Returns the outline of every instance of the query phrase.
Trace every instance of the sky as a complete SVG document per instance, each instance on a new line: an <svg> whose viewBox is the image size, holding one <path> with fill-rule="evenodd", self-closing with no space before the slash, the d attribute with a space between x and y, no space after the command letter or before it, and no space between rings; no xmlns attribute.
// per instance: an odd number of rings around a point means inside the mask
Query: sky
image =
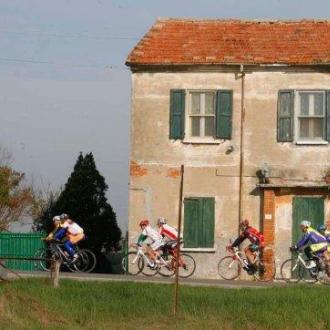
<svg viewBox="0 0 330 330"><path fill-rule="evenodd" d="M131 81L130 71L125 65L126 58L133 47L159 17L239 19L299 19L304 18L329 19L330 2L326 0L182 0L120 0L0 0L0 145L8 149L13 155L15 169L23 172L38 186L43 189L57 190L64 186L80 152L93 152L97 166L109 186L108 200L116 212L119 225L123 231L127 230L129 175L129 137Z"/></svg>

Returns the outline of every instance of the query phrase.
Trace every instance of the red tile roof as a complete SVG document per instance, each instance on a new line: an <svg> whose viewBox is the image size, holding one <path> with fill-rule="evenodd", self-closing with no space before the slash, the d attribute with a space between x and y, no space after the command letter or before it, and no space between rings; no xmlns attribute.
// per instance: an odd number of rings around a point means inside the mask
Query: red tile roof
<svg viewBox="0 0 330 330"><path fill-rule="evenodd" d="M160 19L154 24L146 35L142 38L129 55L126 62L127 66L140 65L185 65L234 64L278 64L301 65L330 64L330 20L319 21L315 20L285 21L252 21L230 20L198 20L176 19Z"/></svg>

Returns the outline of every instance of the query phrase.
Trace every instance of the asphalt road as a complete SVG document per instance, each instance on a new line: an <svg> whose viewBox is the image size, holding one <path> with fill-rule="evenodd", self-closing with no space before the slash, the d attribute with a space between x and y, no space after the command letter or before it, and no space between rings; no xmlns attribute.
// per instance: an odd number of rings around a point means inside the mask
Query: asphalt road
<svg viewBox="0 0 330 330"><path fill-rule="evenodd" d="M70 279L84 281L112 281L129 282L150 283L173 284L175 279L174 277L170 278L160 277L159 276L149 277L142 275L134 276L126 275L104 274L98 274L94 273L90 274L82 273L78 273L60 272L60 279ZM203 279L189 278L187 279L180 279L180 284L194 286L205 286L229 288L257 288L280 287L288 285L282 281L268 282L249 281L239 280L229 281L217 279ZM39 277L48 277L51 275L46 272L19 272L18 275L24 278ZM9 274L9 278L15 278L15 274Z"/></svg>

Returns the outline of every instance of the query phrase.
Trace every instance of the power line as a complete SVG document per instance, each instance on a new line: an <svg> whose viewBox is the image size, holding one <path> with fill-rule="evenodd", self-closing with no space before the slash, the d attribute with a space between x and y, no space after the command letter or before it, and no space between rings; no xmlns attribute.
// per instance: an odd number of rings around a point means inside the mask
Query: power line
<svg viewBox="0 0 330 330"><path fill-rule="evenodd" d="M127 70L129 69L123 66L104 64L93 64L89 63L83 64L75 64L61 63L43 60L26 59L14 58L8 58L0 57L0 61L11 62L23 63L38 64L44 64L62 66L68 66L72 68L101 68L113 70Z"/></svg>
<svg viewBox="0 0 330 330"><path fill-rule="evenodd" d="M116 36L101 36L101 38L98 34L97 36L86 35L87 32L73 33L69 32L57 33L53 33L42 31L34 30L36 31L16 31L4 30L0 29L0 33L16 34L17 35L35 34L42 35L50 37L65 38L82 38L100 40L137 40L141 39L136 37Z"/></svg>

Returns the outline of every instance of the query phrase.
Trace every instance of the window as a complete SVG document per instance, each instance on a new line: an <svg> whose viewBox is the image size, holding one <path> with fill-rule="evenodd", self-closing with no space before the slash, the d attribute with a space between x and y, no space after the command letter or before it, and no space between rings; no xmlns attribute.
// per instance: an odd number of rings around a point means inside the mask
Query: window
<svg viewBox="0 0 330 330"><path fill-rule="evenodd" d="M187 137L198 137L202 138L209 137L215 137L215 92L190 92L189 95L188 109L187 124Z"/></svg>
<svg viewBox="0 0 330 330"><path fill-rule="evenodd" d="M214 235L215 213L215 199L207 197L208 198L196 198L193 197L189 198L184 198L184 228L183 232L184 248L214 248Z"/></svg>
<svg viewBox="0 0 330 330"><path fill-rule="evenodd" d="M293 141L297 143L310 144L317 144L328 143L325 141L330 141L330 92L321 90L317 91L300 90L296 91L290 90L279 91L278 104L278 117L277 138L279 142L288 142Z"/></svg>
<svg viewBox="0 0 330 330"><path fill-rule="evenodd" d="M232 121L233 95L232 90L211 90L207 91L197 90L190 90L186 92L185 90L171 90L170 97L170 112L169 135L170 139L186 139L201 142L211 142L217 139L231 139Z"/></svg>

